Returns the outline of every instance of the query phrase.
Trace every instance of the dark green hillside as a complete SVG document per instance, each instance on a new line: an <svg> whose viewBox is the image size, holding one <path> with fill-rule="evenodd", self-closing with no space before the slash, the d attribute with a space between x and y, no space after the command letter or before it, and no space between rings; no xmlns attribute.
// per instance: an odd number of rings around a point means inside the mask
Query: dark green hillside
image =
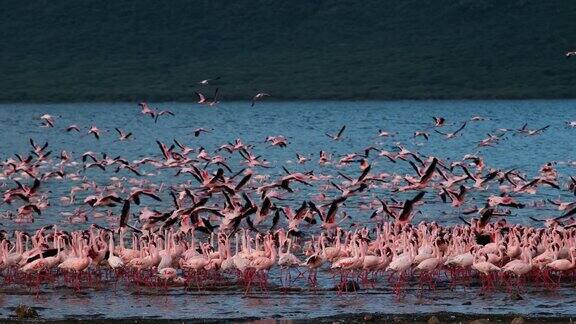
<svg viewBox="0 0 576 324"><path fill-rule="evenodd" d="M0 8L0 100L190 100L200 79L217 76L225 99L247 98L257 90L269 91L276 99L376 99L419 98L527 98L576 97L576 57L567 60L563 52L576 49L576 2L572 0L331 0L263 0L137 1L47 0L41 1L1 0Z"/></svg>

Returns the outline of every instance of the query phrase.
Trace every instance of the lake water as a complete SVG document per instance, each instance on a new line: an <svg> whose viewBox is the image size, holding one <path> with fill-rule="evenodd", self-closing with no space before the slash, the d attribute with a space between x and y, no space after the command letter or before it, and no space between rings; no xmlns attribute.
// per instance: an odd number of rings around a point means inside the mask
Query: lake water
<svg viewBox="0 0 576 324"><path fill-rule="evenodd" d="M5 104L0 105L0 159L5 160L17 153L27 155L30 150L29 137L42 144L47 140L55 160L61 150L67 150L77 161L85 151L105 152L112 157L121 156L131 160L160 155L155 139L169 144L174 139L194 148L203 147L212 152L223 144L240 138L246 143L255 145L254 152L269 161L274 168L258 172L277 176L283 174L282 164L292 171L302 170L335 175L338 170L357 178L360 172L356 166L343 169L335 164L320 167L317 162L319 150L329 151L336 161L341 154L360 151L371 145L390 151L399 143L426 156L433 155L449 161L462 159L465 154L479 154L488 166L504 170L517 169L532 177L538 176L539 167L554 160L564 182L574 171L574 154L576 129L568 128L566 122L576 119L576 100L541 101L415 101L381 102L263 102L252 108L247 103L226 102L212 108L186 103L166 103L150 104L155 108L172 110L176 116L162 116L157 123L141 113L135 103ZM397 301L383 278L376 288L364 287L358 292L339 295L329 289L334 285L329 274L320 274L320 290L285 293L273 288L268 295L255 291L246 297L240 289L232 287L205 292L188 291L178 288L162 291L120 286L115 291L108 286L76 292L61 285L43 287L39 298L34 298L33 293L22 287L4 287L0 299L1 316L6 316L19 302L39 306L41 316L48 318L84 317L219 318L266 317L303 318L348 313L425 313L443 311L498 314L511 313L550 315L575 315L573 283L551 293L537 287L528 287L521 300L513 300L507 292L501 290L485 296L478 296L478 287L452 289L446 284L440 284L434 292L419 293L416 288ZM35 219L34 224L17 224L8 219L1 220L3 230L17 229L31 231L43 225L57 223L68 229L81 229L88 225L70 225L60 213L72 210L79 206L59 206L58 197L67 195L73 183L53 181L42 185L42 191L50 193L52 206ZM459 222L460 210L453 209L431 193L417 220L434 220L447 225ZM551 125L542 135L527 137L508 132L495 147L477 148L476 143L501 128L520 129L526 122L530 129ZM354 208L374 195L386 198L386 191L373 190L359 198L350 199L346 207L355 223L368 223L371 212ZM516 211L507 219L511 222L535 225L527 216L543 217L560 215L553 205L538 209L528 208ZM407 163L393 163L374 154L370 159L373 173L414 173ZM519 200L526 203L546 199L574 200L571 193L542 187L536 195L522 195ZM432 131L433 116L442 116L448 122L443 131L456 130L464 120L468 123L461 136L450 141ZM149 170L151 181L168 185L189 181L191 177L174 177L175 170ZM111 176L133 177L128 171L115 172L91 169L84 171L87 177L101 184L108 182ZM269 135L284 135L290 140L287 148L268 147L263 141ZM315 192L300 187L293 198L285 203L295 208ZM117 141L115 126L134 133L134 140L126 142ZM42 128L38 118L45 113L55 116L55 128ZM324 133L337 133L343 124L347 126L344 140L336 142L330 140ZM161 203L146 201L145 205L159 209L167 208L171 201L166 192ZM90 217L88 222L114 227L118 220ZM99 141L85 134L92 124L103 132ZM311 156L311 161L304 165L295 164L295 153ZM415 130L430 132L430 140L413 139ZM200 127L214 130L197 138L192 135L193 130ZM492 191L473 193L479 206ZM81 135L63 130L71 123L82 127ZM389 137L377 137L379 128L395 134ZM235 171L240 169L236 156L229 162ZM278 285L278 273L272 272L271 282ZM483 116L484 121L469 121L472 116ZM0 184L13 186L13 180L2 180ZM12 206L2 205L0 211L9 211ZM411 198L412 193L398 195ZM295 283L304 289L306 283Z"/></svg>

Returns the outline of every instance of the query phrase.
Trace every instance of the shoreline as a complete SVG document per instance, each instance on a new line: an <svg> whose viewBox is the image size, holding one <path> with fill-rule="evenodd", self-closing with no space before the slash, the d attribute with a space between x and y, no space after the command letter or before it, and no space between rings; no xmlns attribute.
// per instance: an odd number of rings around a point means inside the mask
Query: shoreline
<svg viewBox="0 0 576 324"><path fill-rule="evenodd" d="M537 98L525 97L523 98L406 98L358 99L340 99L336 98L316 99L268 99L257 104L262 105L274 103L316 103L320 102L341 103L377 103L384 102L388 103L409 102L528 102L551 101L576 101L576 97L569 97ZM197 103L195 99L185 98L186 99L164 100L145 100L141 99L129 100L83 100L79 99L61 100L47 100L43 101L39 100L7 101L0 100L0 105L35 105L44 104L55 105L78 104L131 104L141 102L146 102L150 104L190 104L203 107ZM216 106L230 104L243 104L250 105L251 101L244 98L239 99L232 99L221 102Z"/></svg>
<svg viewBox="0 0 576 324"><path fill-rule="evenodd" d="M311 321L318 323L412 323L472 323L476 324L489 323L512 323L516 324L529 323L573 323L573 316L565 316L553 315L549 316L539 315L511 314L469 314L449 312L440 312L438 313L403 314L365 313L351 314L351 313L321 317L299 318L283 318L279 316L265 317L207 318L171 319L131 317L123 318L91 318L87 316L70 317L62 319L45 319L41 317L34 319L19 319L15 317L0 318L0 323L43 322L56 324L81 323L139 323L144 324L151 323L219 323L223 322L232 323L240 322L245 323L307 323Z"/></svg>

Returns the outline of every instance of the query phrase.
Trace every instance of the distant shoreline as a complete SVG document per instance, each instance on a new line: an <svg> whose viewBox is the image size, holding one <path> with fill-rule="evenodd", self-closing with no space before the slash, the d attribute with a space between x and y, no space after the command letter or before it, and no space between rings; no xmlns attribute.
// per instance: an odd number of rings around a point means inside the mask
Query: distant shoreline
<svg viewBox="0 0 576 324"><path fill-rule="evenodd" d="M172 319L146 318L133 317L113 319L101 318L90 318L83 316L76 318L74 316L64 319L45 319L41 318L34 320L48 323L61 324L76 323L80 321L84 323L138 323L142 324L153 323L210 323L233 322L252 323L266 321L266 323L282 323L286 322L295 323L306 323L312 321L319 323L367 323L371 322L388 323L479 323L514 323L518 324L531 323L573 323L573 317L569 316L550 316L534 315L512 314L496 314L492 315L484 314L469 314L445 312L437 313L411 314L387 314L371 313L345 314L322 317L299 318L295 319L283 318L279 316L274 316L265 318L253 317L223 318L206 318ZM6 323L27 321L24 319L11 318L0 319L0 322Z"/></svg>
<svg viewBox="0 0 576 324"><path fill-rule="evenodd" d="M454 98L387 98L361 99L320 98L316 99L312 98L296 99L268 99L263 102L266 103L317 102L356 102L360 103L369 102L423 102L427 101L448 102L472 102L495 101L557 101L576 100L576 97L521 97L517 98L513 97L507 98L490 97L484 98L476 97L464 98L456 97ZM77 103L100 104L115 104L144 102L155 103L175 103L200 105L197 104L195 99L186 98L180 99L144 99L98 100L84 100L76 97L76 99L64 100L0 100L0 105L19 104L72 104ZM245 98L239 98L235 99L228 99L219 103L219 105L224 105L228 103L237 103L250 104L250 101Z"/></svg>

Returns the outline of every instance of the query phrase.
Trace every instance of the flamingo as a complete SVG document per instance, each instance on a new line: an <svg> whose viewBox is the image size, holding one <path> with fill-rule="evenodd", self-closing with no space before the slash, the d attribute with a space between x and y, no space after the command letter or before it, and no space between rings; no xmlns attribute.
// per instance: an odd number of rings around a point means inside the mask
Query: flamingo
<svg viewBox="0 0 576 324"><path fill-rule="evenodd" d="M325 135L332 139L332 140L337 141L341 140L344 137L342 137L344 130L345 132L346 126L345 124L339 131L337 134L333 135L326 133Z"/></svg>
<svg viewBox="0 0 576 324"><path fill-rule="evenodd" d="M251 107L254 107L255 103L260 100L264 98L264 97L268 97L271 96L267 93L261 92L253 96L252 100L251 101Z"/></svg>
<svg viewBox="0 0 576 324"><path fill-rule="evenodd" d="M95 126L91 126L90 130L89 128L88 134L93 134L96 139L100 139L100 130Z"/></svg>
<svg viewBox="0 0 576 324"><path fill-rule="evenodd" d="M221 79L220 78L220 76L210 79L205 79L198 82L199 84L204 85L209 85L209 83L213 81Z"/></svg>

